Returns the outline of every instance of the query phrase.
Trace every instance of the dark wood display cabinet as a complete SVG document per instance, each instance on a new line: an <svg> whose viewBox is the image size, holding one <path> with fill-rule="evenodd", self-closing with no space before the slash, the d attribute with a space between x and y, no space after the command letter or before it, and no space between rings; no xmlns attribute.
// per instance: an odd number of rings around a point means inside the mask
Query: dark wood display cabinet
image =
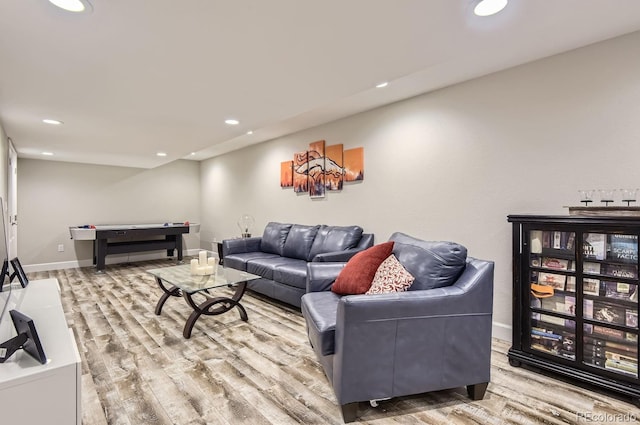
<svg viewBox="0 0 640 425"><path fill-rule="evenodd" d="M509 215L508 220L513 225L513 344L508 353L511 366L529 365L611 390L630 397L633 403L640 407L640 381L638 377L638 286L640 282L638 274L638 243L640 235L640 217L601 217L518 215Z"/></svg>

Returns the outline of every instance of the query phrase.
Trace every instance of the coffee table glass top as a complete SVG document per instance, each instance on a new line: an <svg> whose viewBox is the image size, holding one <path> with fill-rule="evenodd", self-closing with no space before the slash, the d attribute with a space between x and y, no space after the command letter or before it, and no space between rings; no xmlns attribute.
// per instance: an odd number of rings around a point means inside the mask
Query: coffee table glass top
<svg viewBox="0 0 640 425"><path fill-rule="evenodd" d="M260 276L235 269L218 266L215 274L202 276L190 274L190 264L166 267L147 270L147 272L171 285L175 286L188 293L193 293L213 288L234 285L244 281L248 281L260 278Z"/></svg>

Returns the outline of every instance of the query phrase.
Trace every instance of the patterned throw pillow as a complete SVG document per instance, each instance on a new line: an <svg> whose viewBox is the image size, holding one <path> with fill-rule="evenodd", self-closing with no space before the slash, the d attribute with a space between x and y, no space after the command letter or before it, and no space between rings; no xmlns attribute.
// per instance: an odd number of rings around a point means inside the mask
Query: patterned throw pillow
<svg viewBox="0 0 640 425"><path fill-rule="evenodd" d="M406 291L414 281L415 278L408 272L393 254L392 254L382 262L375 274L370 288L365 294L381 294Z"/></svg>

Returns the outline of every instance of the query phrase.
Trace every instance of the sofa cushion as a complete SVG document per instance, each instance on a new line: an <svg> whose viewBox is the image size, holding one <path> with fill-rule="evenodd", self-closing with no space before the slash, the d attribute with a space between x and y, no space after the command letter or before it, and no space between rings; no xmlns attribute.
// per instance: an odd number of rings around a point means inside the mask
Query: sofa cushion
<svg viewBox="0 0 640 425"><path fill-rule="evenodd" d="M286 261L280 261L275 267L273 274L273 280L287 285L306 290L307 262L304 260L289 258L282 258Z"/></svg>
<svg viewBox="0 0 640 425"><path fill-rule="evenodd" d="M423 290L453 285L466 266L467 249L463 246L454 242L434 241L425 241L417 239L402 233L397 232L392 235L390 240L395 241L393 252L400 262L415 279L409 290Z"/></svg>
<svg viewBox="0 0 640 425"><path fill-rule="evenodd" d="M360 226L330 226L322 225L318 231L311 248L309 256L306 260L311 261L317 255L321 253L340 251L356 247L362 236L363 230Z"/></svg>
<svg viewBox="0 0 640 425"><path fill-rule="evenodd" d="M340 296L330 291L308 293L302 296L301 310L306 322L309 340L316 353L323 356L334 354L335 348L335 331L337 311Z"/></svg>
<svg viewBox="0 0 640 425"><path fill-rule="evenodd" d="M274 255L273 257L255 258L248 261L247 260L246 269L247 272L261 276L267 279L273 280L275 267L281 262L286 260L286 258Z"/></svg>
<svg viewBox="0 0 640 425"><path fill-rule="evenodd" d="M282 257L285 242L292 224L286 224L273 222L269 222L265 228L262 238L260 247L263 252L281 255Z"/></svg>
<svg viewBox="0 0 640 425"><path fill-rule="evenodd" d="M392 253L389 257L386 258L378 268L375 274L370 288L365 294L381 294L406 291L411 285L415 279L402 265Z"/></svg>
<svg viewBox="0 0 640 425"><path fill-rule="evenodd" d="M279 258L279 256L275 254L271 254L257 251L258 252L253 252L233 254L227 255L224 258L224 266L232 268L243 271L247 271L247 262L256 259L263 259L267 258L272 259Z"/></svg>
<svg viewBox="0 0 640 425"><path fill-rule="evenodd" d="M290 229L284 245L283 256L298 259L305 260L309 257L312 244L320 227L319 225L313 226L302 225L294 224Z"/></svg>
<svg viewBox="0 0 640 425"><path fill-rule="evenodd" d="M394 245L394 241L389 241L372 247L358 253L349 260L336 279L331 288L333 292L344 295L353 294L365 294L370 287L376 271L380 265L391 253Z"/></svg>

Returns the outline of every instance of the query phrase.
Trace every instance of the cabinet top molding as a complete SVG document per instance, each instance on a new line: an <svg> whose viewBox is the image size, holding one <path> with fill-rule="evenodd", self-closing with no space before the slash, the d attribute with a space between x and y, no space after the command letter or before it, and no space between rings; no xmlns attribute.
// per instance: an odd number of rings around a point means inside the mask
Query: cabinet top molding
<svg viewBox="0 0 640 425"><path fill-rule="evenodd" d="M574 206L563 207L569 209L569 215L586 216L614 216L619 217L623 216L634 217L640 217L640 207L634 206L612 206L596 207Z"/></svg>
<svg viewBox="0 0 640 425"><path fill-rule="evenodd" d="M577 225L584 224L592 226L596 224L609 225L640 226L640 215L636 216L595 215L541 215L513 214L507 216L508 222L517 223L530 223L553 224L570 224Z"/></svg>

